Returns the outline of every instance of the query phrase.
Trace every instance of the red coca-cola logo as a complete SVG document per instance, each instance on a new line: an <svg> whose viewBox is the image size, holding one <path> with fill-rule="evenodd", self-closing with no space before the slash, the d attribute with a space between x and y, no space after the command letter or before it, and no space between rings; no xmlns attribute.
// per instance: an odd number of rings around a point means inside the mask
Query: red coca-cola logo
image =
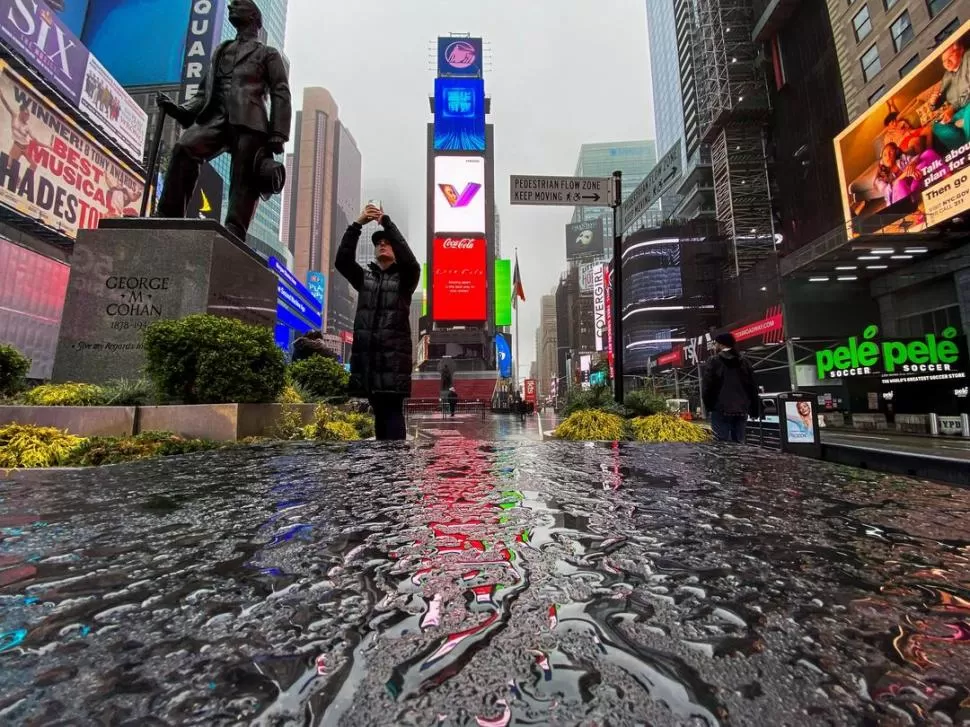
<svg viewBox="0 0 970 727"><path fill-rule="evenodd" d="M448 238L444 240L442 245L444 249L463 250L472 250L475 246L475 240L467 238L461 239Z"/></svg>

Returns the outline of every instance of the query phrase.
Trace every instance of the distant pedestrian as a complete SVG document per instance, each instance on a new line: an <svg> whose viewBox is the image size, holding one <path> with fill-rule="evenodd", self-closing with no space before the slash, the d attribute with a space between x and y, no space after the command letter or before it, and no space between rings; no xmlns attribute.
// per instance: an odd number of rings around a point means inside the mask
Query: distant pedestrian
<svg viewBox="0 0 970 727"><path fill-rule="evenodd" d="M377 440L402 440L406 438L406 426L403 409L404 400L410 396L413 361L410 322L410 310L413 294L419 283L421 268L400 231L382 210L369 204L357 220L347 228L336 254L335 267L358 293L351 359L350 394L356 396L367 397L374 411ZM376 259L365 269L356 262L356 249L363 226L371 221L378 221L383 228L372 235Z"/></svg>
<svg viewBox="0 0 970 727"><path fill-rule="evenodd" d="M448 405L451 417L454 417L458 406L459 398L456 388L453 386L448 390L447 399Z"/></svg>
<svg viewBox="0 0 970 727"><path fill-rule="evenodd" d="M712 429L717 440L744 443L747 416L759 417L761 408L753 368L736 350L736 340L732 334L726 333L715 337L716 355L705 368L702 385L702 396L706 408L711 414Z"/></svg>

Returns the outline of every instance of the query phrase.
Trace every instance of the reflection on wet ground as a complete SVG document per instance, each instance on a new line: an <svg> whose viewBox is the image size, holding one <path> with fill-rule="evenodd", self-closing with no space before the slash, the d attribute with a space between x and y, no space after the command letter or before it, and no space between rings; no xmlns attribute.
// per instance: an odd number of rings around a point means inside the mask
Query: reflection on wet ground
<svg viewBox="0 0 970 727"><path fill-rule="evenodd" d="M2 484L0 506L0 724L49 724L596 725L970 724L970 492L738 448L473 442L461 437L444 437L421 444L296 445L224 452L94 471L34 475Z"/></svg>

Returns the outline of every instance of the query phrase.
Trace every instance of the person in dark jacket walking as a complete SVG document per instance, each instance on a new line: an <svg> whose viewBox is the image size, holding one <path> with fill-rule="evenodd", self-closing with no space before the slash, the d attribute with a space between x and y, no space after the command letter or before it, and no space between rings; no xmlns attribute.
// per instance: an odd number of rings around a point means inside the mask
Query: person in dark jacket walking
<svg viewBox="0 0 970 727"><path fill-rule="evenodd" d="M449 390L447 396L447 401L451 417L455 416L459 400L459 396L455 387L453 385Z"/></svg>
<svg viewBox="0 0 970 727"><path fill-rule="evenodd" d="M702 396L706 409L711 415L712 429L717 440L744 443L747 417L760 417L760 401L754 379L754 367L736 351L736 340L732 334L726 333L715 337L716 355L705 368L702 385Z"/></svg>
<svg viewBox="0 0 970 727"><path fill-rule="evenodd" d="M358 300L351 357L350 392L352 396L367 397L374 411L377 440L402 440L407 437L402 403L411 393L412 351L410 324L410 308L413 294L420 281L420 265L400 232L389 217L376 207L368 205L357 220L347 228L336 254L335 267L358 293ZM369 221L379 221L383 228L372 235L376 260L365 269L356 262L356 251L362 228Z"/></svg>

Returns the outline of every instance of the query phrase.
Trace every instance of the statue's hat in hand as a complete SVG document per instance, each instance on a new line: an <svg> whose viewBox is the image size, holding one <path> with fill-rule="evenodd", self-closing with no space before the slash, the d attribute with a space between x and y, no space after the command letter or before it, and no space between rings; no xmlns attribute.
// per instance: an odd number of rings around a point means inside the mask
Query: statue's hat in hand
<svg viewBox="0 0 970 727"><path fill-rule="evenodd" d="M254 165L254 175L258 191L264 201L269 200L271 196L282 193L286 180L286 172L285 165L277 160L269 151L264 148L257 153Z"/></svg>

